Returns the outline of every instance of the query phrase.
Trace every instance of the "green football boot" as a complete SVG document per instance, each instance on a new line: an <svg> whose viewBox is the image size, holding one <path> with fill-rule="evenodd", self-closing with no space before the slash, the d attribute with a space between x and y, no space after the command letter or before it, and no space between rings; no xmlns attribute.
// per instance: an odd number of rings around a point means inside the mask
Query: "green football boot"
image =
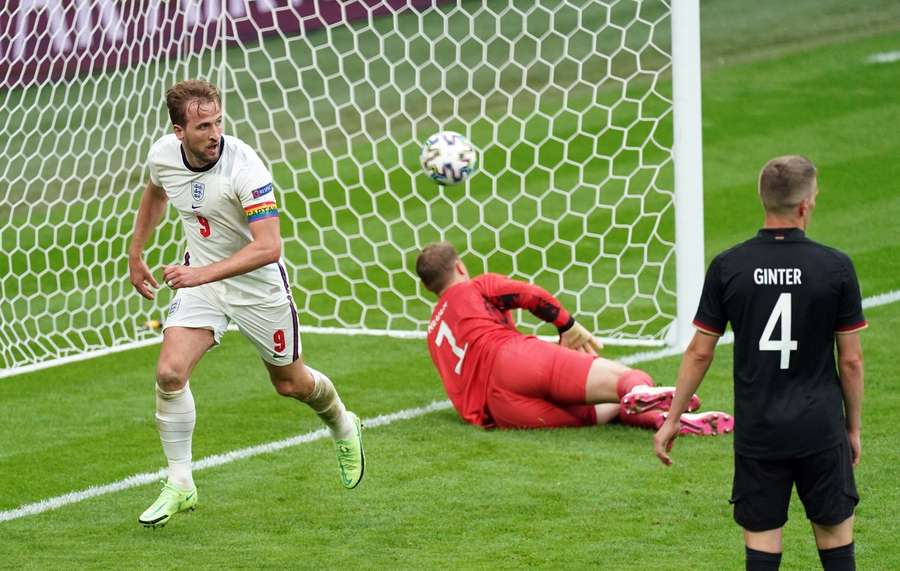
<svg viewBox="0 0 900 571"><path fill-rule="evenodd" d="M139 523L146 527L152 528L161 527L167 524L173 514L183 511L194 511L198 500L197 488L187 491L183 490L168 482L163 482L162 492L156 501L141 514L138 519Z"/></svg>
<svg viewBox="0 0 900 571"><path fill-rule="evenodd" d="M342 485L348 489L354 489L363 478L365 466L365 458L361 434L361 422L357 415L348 411L354 425L353 434L350 439L338 439L334 440L340 471Z"/></svg>

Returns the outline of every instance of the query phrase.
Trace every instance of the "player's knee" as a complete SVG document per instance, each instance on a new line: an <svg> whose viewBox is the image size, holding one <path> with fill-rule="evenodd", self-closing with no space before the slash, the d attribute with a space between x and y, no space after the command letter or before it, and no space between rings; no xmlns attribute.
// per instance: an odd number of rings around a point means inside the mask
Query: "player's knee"
<svg viewBox="0 0 900 571"><path fill-rule="evenodd" d="M628 393L637 386L641 385L654 386L653 378L644 371L639 369L630 369L621 364L621 372L617 375L615 383L616 387L616 393L619 399L623 398Z"/></svg>
<svg viewBox="0 0 900 571"><path fill-rule="evenodd" d="M293 382L282 380L273 381L273 385L276 391L280 396L296 398L295 389Z"/></svg>
<svg viewBox="0 0 900 571"><path fill-rule="evenodd" d="M169 392L177 391L183 388L187 381L187 372L178 370L179 369L168 364L160 363L157 367L156 377L158 386L164 391Z"/></svg>
<svg viewBox="0 0 900 571"><path fill-rule="evenodd" d="M302 384L291 381L282 381L273 383L275 389L279 395L286 397L294 398L300 400L307 398L312 391L311 389L306 387Z"/></svg>
<svg viewBox="0 0 900 571"><path fill-rule="evenodd" d="M627 368L620 376L620 378L625 377L634 385L642 385L655 386L653 379L648 373L640 369L633 369Z"/></svg>
<svg viewBox="0 0 900 571"><path fill-rule="evenodd" d="M272 379L272 384L279 395L302 400L308 397L313 391L315 387L315 382L312 376L303 368L300 372L289 377Z"/></svg>
<svg viewBox="0 0 900 571"><path fill-rule="evenodd" d="M812 523L818 549L830 549L846 545L853 541L853 515L842 522L835 525L824 525Z"/></svg>

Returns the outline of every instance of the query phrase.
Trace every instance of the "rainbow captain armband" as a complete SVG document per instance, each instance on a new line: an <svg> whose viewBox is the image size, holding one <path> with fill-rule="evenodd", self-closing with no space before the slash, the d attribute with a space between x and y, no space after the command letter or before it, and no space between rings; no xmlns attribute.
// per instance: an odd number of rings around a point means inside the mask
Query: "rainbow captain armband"
<svg viewBox="0 0 900 571"><path fill-rule="evenodd" d="M254 205L243 207L249 223L272 217L278 217L278 210L276 204L270 201Z"/></svg>

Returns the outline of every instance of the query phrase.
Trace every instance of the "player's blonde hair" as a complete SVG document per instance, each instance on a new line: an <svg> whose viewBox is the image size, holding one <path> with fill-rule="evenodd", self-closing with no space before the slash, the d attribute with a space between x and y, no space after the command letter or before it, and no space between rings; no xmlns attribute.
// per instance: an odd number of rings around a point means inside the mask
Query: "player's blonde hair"
<svg viewBox="0 0 900 571"><path fill-rule="evenodd" d="M452 279L454 266L459 256L454 246L448 242L437 242L425 246L417 257L416 264L416 271L426 289L436 294L440 293Z"/></svg>
<svg viewBox="0 0 900 571"><path fill-rule="evenodd" d="M198 105L214 102L221 105L221 99L219 91L215 86L205 80L192 79L179 82L170 87L166 93L166 101L170 118L173 125L185 126L187 106L196 100Z"/></svg>
<svg viewBox="0 0 900 571"><path fill-rule="evenodd" d="M788 155L774 158L767 163L760 172L759 181L759 194L765 210L770 213L783 215L789 214L805 199L809 198L815 193L817 171L815 166L808 158L797 155Z"/></svg>

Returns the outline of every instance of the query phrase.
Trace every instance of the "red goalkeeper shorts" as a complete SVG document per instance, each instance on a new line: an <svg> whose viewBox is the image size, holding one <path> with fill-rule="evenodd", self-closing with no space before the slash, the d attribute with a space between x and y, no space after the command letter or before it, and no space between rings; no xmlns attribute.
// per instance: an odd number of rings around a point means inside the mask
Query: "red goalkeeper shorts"
<svg viewBox="0 0 900 571"><path fill-rule="evenodd" d="M497 426L503 428L536 428L569 427L594 425L598 422L594 405L585 404L587 378L594 356L579 352L529 336L522 336L507 341L499 348L494 362L487 394L487 406Z"/></svg>

